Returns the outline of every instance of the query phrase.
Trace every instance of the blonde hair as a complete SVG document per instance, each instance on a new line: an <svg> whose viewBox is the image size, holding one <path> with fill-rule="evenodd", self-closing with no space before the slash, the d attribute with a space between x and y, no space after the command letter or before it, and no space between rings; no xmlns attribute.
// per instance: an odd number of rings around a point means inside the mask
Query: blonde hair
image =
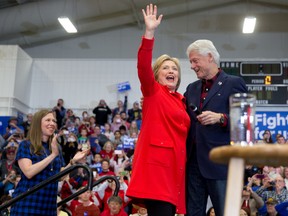
<svg viewBox="0 0 288 216"><path fill-rule="evenodd" d="M109 140L107 141L106 141L103 147L103 150L106 150L107 145L109 145L110 143L111 147L111 151L113 151L115 149L113 143Z"/></svg>
<svg viewBox="0 0 288 216"><path fill-rule="evenodd" d="M42 141L42 130L41 126L42 120L45 116L51 113L54 115L55 115L53 111L44 109L39 111L34 114L29 132L27 138L31 143L30 148L31 152L37 155L38 155L42 154L43 150ZM53 136L51 136L48 141L49 145L49 150L51 147L51 143Z"/></svg>
<svg viewBox="0 0 288 216"><path fill-rule="evenodd" d="M179 87L181 82L181 70L179 60L176 58L168 56L170 55L164 54L157 58L154 64L153 65L152 69L154 73L155 80L158 81L159 71L159 69L164 62L167 61L171 61L175 63L177 67L179 73L178 77L178 81L176 87L176 92Z"/></svg>
<svg viewBox="0 0 288 216"><path fill-rule="evenodd" d="M134 120L132 121L131 122L129 130L129 135L132 136L130 135L134 132L136 132L137 136L139 132L139 130L137 126L137 122ZM134 123L135 121L136 127L135 128L131 127L133 121Z"/></svg>

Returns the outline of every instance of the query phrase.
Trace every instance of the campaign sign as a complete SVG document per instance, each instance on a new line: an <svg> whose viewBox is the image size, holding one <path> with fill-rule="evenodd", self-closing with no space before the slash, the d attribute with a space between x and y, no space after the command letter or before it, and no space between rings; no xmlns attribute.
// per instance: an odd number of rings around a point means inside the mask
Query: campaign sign
<svg viewBox="0 0 288 216"><path fill-rule="evenodd" d="M135 138L131 138L127 136L123 139L123 143L119 144L116 149L119 150L135 149L134 148Z"/></svg>
<svg viewBox="0 0 288 216"><path fill-rule="evenodd" d="M134 149L135 138L131 138L125 137L127 138L124 138L123 144L123 148L126 149Z"/></svg>
<svg viewBox="0 0 288 216"><path fill-rule="evenodd" d="M263 135L265 130L270 130L271 132L273 141L276 141L276 135L278 134L282 134L287 140L288 136L288 112L280 112L282 111L277 112L257 111L255 115L255 140L259 140L263 139Z"/></svg>
<svg viewBox="0 0 288 216"><path fill-rule="evenodd" d="M18 111L17 114L18 124L21 125L23 124L24 120L24 114L23 113Z"/></svg>
<svg viewBox="0 0 288 216"><path fill-rule="evenodd" d="M10 116L0 116L0 134L3 135L6 133L6 127L8 126L8 122L10 118Z"/></svg>
<svg viewBox="0 0 288 216"><path fill-rule="evenodd" d="M117 85L118 92L122 92L130 90L131 88L129 81L125 81L127 82L119 83Z"/></svg>

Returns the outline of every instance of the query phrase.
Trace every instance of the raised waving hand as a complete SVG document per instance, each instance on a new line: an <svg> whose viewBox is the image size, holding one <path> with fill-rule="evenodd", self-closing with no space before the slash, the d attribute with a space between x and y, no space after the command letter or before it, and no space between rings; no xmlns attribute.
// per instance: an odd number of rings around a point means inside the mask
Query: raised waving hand
<svg viewBox="0 0 288 216"><path fill-rule="evenodd" d="M146 13L144 9L142 9L142 11L146 27L146 28L145 32L144 37L148 39L153 39L155 30L161 22L163 15L161 14L157 19L157 6L152 4L146 6Z"/></svg>

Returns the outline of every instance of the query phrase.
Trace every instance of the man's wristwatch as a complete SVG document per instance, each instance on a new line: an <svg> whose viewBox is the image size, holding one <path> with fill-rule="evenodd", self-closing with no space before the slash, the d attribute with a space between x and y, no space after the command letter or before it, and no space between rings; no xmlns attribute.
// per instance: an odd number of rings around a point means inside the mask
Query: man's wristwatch
<svg viewBox="0 0 288 216"><path fill-rule="evenodd" d="M220 124L224 124L225 122L225 118L223 114L220 114L221 116L219 120Z"/></svg>

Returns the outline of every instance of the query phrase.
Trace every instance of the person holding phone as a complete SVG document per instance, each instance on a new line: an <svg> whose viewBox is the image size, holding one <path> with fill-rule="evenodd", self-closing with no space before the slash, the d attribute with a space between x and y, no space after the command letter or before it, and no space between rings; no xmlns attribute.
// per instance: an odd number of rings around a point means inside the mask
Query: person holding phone
<svg viewBox="0 0 288 216"><path fill-rule="evenodd" d="M15 159L17 150L19 145L18 144L15 138L11 137L13 138L10 138L6 147L5 148L5 153L6 157L1 160L0 163L0 181L4 180L10 172L12 170L16 170L17 173L21 172L20 171L19 167Z"/></svg>
<svg viewBox="0 0 288 216"><path fill-rule="evenodd" d="M61 154L59 156L59 146L57 142L57 135L53 135L56 129L56 119L52 110L41 110L36 112L33 118L31 125L30 132L26 140L20 143L17 153L16 159L22 172L21 173L21 179L16 188L13 194L13 198L27 191L34 186L59 172L59 171L72 165L86 156L89 150L80 152L77 153L66 167L64 167L64 160ZM57 200L58 182L52 182L47 186L19 201L12 206L10 213L11 216L20 215L56 215L57 211Z"/></svg>
<svg viewBox="0 0 288 216"><path fill-rule="evenodd" d="M114 153L113 157L110 160L110 166L115 169L114 170L115 175L117 175L120 171L124 170L129 163L129 158L128 158L123 150L115 150Z"/></svg>
<svg viewBox="0 0 288 216"><path fill-rule="evenodd" d="M138 75L141 85L141 90L144 97L143 103L141 132L138 139L133 160L133 167L131 179L127 193L128 196L132 198L132 202L137 203L145 204L149 216L173 216L177 213L183 215L186 213L185 200L185 174L186 152L186 140L190 124L190 120L186 110L185 101L183 96L177 92L181 79L181 73L178 59L165 55L160 56L155 62L152 69L152 55L155 31L161 22L163 15L157 16L157 7L151 4L142 10L146 28L138 53Z"/></svg>
<svg viewBox="0 0 288 216"><path fill-rule="evenodd" d="M24 134L24 128L20 125L18 123L18 118L13 116L11 117L10 118L8 122L8 126L6 128L6 132L3 136L4 139L7 140L13 135L18 134Z"/></svg>
<svg viewBox="0 0 288 216"><path fill-rule="evenodd" d="M256 192L265 202L270 197L276 197L277 202L280 203L288 200L288 192L285 186L284 178L279 174L276 174L272 177L267 176L267 177L263 179L263 184Z"/></svg>
<svg viewBox="0 0 288 216"><path fill-rule="evenodd" d="M107 105L105 100L103 99L102 98L99 102L98 106L93 109L93 114L95 114L96 124L103 126L108 122L108 118L111 113L112 115L112 112L108 105Z"/></svg>
<svg viewBox="0 0 288 216"><path fill-rule="evenodd" d="M0 192L1 196L4 195L10 194L9 193L9 191L13 189L15 187L15 183L17 174L17 171L13 169L11 169L7 174L5 178L4 179L0 181Z"/></svg>
<svg viewBox="0 0 288 216"><path fill-rule="evenodd" d="M63 124L63 120L66 114L66 110L64 106L64 100L60 98L59 100L58 98L57 104L53 109L54 113L55 111L57 124L57 129L60 129L61 128Z"/></svg>

